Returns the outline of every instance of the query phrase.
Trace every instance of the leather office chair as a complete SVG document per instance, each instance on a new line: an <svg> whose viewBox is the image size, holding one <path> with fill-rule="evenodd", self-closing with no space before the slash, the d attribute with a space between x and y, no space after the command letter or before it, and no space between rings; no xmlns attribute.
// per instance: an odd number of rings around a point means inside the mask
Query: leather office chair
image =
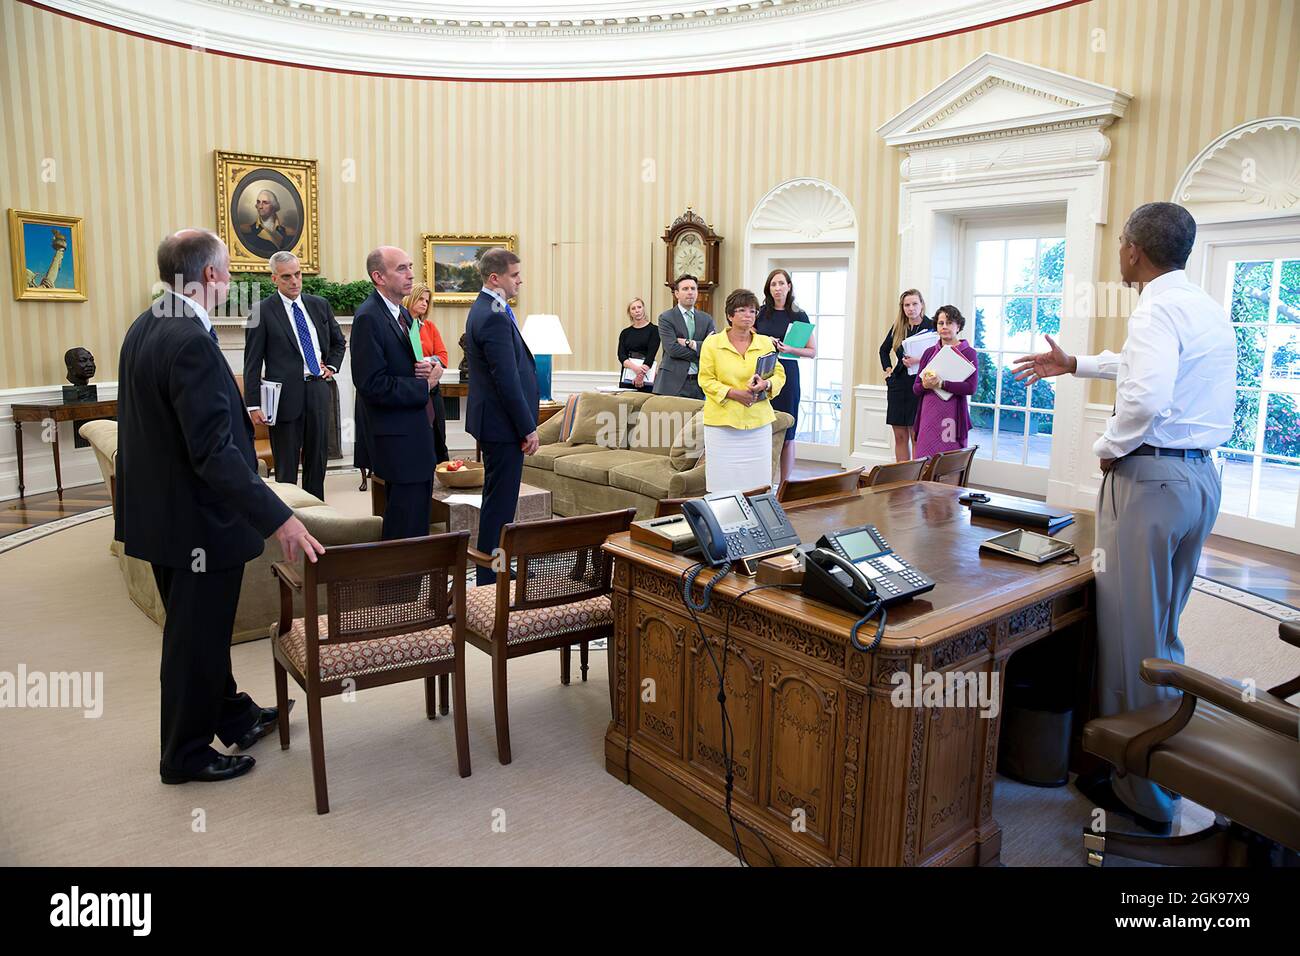
<svg viewBox="0 0 1300 956"><path fill-rule="evenodd" d="M254 444L257 458L266 465L268 476L274 476L275 472L274 456L272 452L268 426L263 423L254 423L255 437ZM236 382L242 397L244 391L243 374L234 374Z"/></svg>
<svg viewBox="0 0 1300 956"><path fill-rule="evenodd" d="M828 496L843 496L856 495L859 489L860 477L864 469L860 467L852 470L804 479L789 479L782 481L777 494L777 500L783 504L813 498Z"/></svg>
<svg viewBox="0 0 1300 956"><path fill-rule="evenodd" d="M561 652L561 684L569 684L570 648L578 643L583 682L587 680L589 641L613 637L612 559L601 547L610 535L627 531L635 515L635 508L611 512L525 523L509 523L502 529L499 550L502 560L494 569L493 557L470 547L469 556L476 565L498 571L495 585L470 588L466 600L466 640L491 656L494 708L499 760L503 765L511 762L507 692L507 660L556 648ZM514 580L502 569L513 566Z"/></svg>
<svg viewBox="0 0 1300 956"><path fill-rule="evenodd" d="M968 485L972 463L979 445L968 448L939 453L930 457L927 467L920 480L946 483L964 487Z"/></svg>
<svg viewBox="0 0 1300 956"><path fill-rule="evenodd" d="M862 487L869 487L894 482L919 481L931 459L923 458L875 466L869 473L862 477L861 481Z"/></svg>
<svg viewBox="0 0 1300 956"><path fill-rule="evenodd" d="M671 498L659 500L656 505L655 518L680 514L682 502L693 499L686 497L681 498ZM763 486L741 493L746 497L751 497L755 495L766 493L770 491L770 486Z"/></svg>
<svg viewBox="0 0 1300 956"><path fill-rule="evenodd" d="M1090 865L1101 866L1108 854L1156 863L1183 865L1221 865L1300 864L1300 709L1284 699L1300 691L1300 676L1266 691L1248 692L1244 685L1164 660L1146 659L1140 673L1148 684L1179 689L1183 695L1134 711L1093 719L1084 726L1082 747L1112 764L1120 773L1137 773L1216 812L1215 823L1200 832L1172 837L1144 836L1084 829L1085 856ZM1278 636L1300 648L1300 623L1283 622Z"/></svg>
<svg viewBox="0 0 1300 956"><path fill-rule="evenodd" d="M287 677L291 675L306 693L312 769L318 815L329 812L321 717L321 699L345 692L423 678L427 718L436 719L435 678L455 674L454 726L460 777L470 776L464 667L468 530L437 536L331 547L314 563L305 561L305 573L282 561L272 567L280 582L281 614L272 644L281 748L289 748ZM293 592L302 594L304 618L293 619ZM318 603L319 587L326 589L325 608Z"/></svg>

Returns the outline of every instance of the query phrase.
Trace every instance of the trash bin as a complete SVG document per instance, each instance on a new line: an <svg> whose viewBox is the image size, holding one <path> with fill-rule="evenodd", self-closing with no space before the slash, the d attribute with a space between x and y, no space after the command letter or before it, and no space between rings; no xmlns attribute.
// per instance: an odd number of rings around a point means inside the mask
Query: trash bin
<svg viewBox="0 0 1300 956"><path fill-rule="evenodd" d="M1059 787L1067 784L1073 710L1072 695L1073 670L1069 663L1068 642L1047 638L1014 654L1008 663L999 748L998 773L1019 782L1040 787Z"/></svg>

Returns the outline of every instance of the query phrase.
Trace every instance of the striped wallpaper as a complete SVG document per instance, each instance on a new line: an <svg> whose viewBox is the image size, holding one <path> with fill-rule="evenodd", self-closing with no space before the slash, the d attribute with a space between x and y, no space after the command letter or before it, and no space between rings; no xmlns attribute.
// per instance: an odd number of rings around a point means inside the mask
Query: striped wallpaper
<svg viewBox="0 0 1300 956"><path fill-rule="evenodd" d="M1118 280L1112 249L1127 211L1143 201L1168 198L1182 169L1214 136L1250 118L1300 112L1300 44L1296 0L1097 0L1086 4L944 39L816 63L697 77L568 83L477 83L383 79L278 67L154 43L14 3L0 4L4 54L0 78L0 205L84 216L89 283L86 303L20 303L0 294L0 389L60 382L65 348L80 343L96 353L102 381L115 378L118 343L131 319L147 304L156 242L182 225L214 225L213 149L316 158L319 163L322 274L338 280L362 278L366 250L381 242L402 245L419 261L420 232L517 232L525 279L520 312L560 313L576 354L556 359L556 369L611 369L625 301L641 294L655 313L667 306L661 233L690 203L724 236L721 274L728 289L740 281L745 223L769 188L797 175L822 178L846 193L860 220L858 347L851 376L855 383L882 381L875 352L897 302L898 154L884 145L874 128L986 50L1081 76L1134 94L1128 115L1112 127L1110 221L1103 237L1102 280ZM465 308L438 307L438 324L456 360ZM1122 320L1101 321L1094 344L1119 347ZM1097 27L1104 31L1104 52L1093 51ZM1095 385L1092 400L1106 400L1105 386Z"/></svg>

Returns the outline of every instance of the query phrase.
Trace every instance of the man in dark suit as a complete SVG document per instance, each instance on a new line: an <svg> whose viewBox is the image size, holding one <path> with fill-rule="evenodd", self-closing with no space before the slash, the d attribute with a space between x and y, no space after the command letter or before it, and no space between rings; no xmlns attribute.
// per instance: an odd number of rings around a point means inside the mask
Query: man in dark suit
<svg viewBox="0 0 1300 956"><path fill-rule="evenodd" d="M464 339L470 379L465 429L479 441L486 472L476 547L490 555L499 547L501 528L515 518L525 456L537 452L538 387L533 356L524 342L508 300L516 295L522 283L519 256L501 247L486 251L478 264L484 285L469 312ZM477 571L477 584L493 583L496 572L480 567Z"/></svg>
<svg viewBox="0 0 1300 956"><path fill-rule="evenodd" d="M328 382L336 374L344 356L346 341L326 299L302 293L302 266L291 252L277 252L270 258L271 278L278 292L255 303L247 325L244 358L245 400L254 424L266 423L265 410L260 407L262 378L282 384L274 423L269 428L277 481L296 485L300 456L303 464L303 489L324 501L324 482L328 453L328 427L333 396Z"/></svg>
<svg viewBox="0 0 1300 956"><path fill-rule="evenodd" d="M225 300L229 281L229 254L221 240L210 232L190 229L166 238L158 248L159 275L169 290L133 322L124 339L119 360L119 445L116 467L115 533L129 555L149 562L166 609L161 668L162 782L225 781L249 771L255 761L248 755L220 755L210 745L213 737L244 750L277 726L277 708L259 708L247 694L239 692L231 670L230 641L245 564L262 553L265 538L274 534L289 561L296 561L300 548L312 562L324 549L257 475L252 426L227 360L222 355L207 312Z"/></svg>
<svg viewBox="0 0 1300 956"><path fill-rule="evenodd" d="M705 398L697 382L700 343L716 330L710 314L694 309L698 295L698 282L695 276L682 275L675 280L673 288L677 305L659 315L658 326L663 354L657 368L653 390L655 394L700 399Z"/></svg>
<svg viewBox="0 0 1300 956"><path fill-rule="evenodd" d="M376 289L353 314L351 370L357 393L357 434L363 437L372 472L387 484L387 504L383 518L382 539L387 540L428 535L435 455L433 437L426 411L430 390L443 372L439 363L417 359L410 340L411 314L400 304L413 287L413 264L409 255L399 248L386 246L373 250L367 258L366 269Z"/></svg>

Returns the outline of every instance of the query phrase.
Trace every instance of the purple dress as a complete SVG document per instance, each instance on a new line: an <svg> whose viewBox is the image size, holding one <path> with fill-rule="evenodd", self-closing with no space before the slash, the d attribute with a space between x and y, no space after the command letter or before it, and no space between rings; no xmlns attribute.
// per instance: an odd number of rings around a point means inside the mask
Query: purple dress
<svg viewBox="0 0 1300 956"><path fill-rule="evenodd" d="M975 392L978 380L978 358L974 349L963 339L955 347L957 352L967 359L977 370L961 382L941 381L940 387L952 393L952 397L946 401L933 391L922 386L920 372L915 377L912 384L914 393L921 398L915 425L915 457L923 458L937 453L965 448L971 424L968 407L968 397ZM943 346L937 343L923 354L919 367L922 372Z"/></svg>

